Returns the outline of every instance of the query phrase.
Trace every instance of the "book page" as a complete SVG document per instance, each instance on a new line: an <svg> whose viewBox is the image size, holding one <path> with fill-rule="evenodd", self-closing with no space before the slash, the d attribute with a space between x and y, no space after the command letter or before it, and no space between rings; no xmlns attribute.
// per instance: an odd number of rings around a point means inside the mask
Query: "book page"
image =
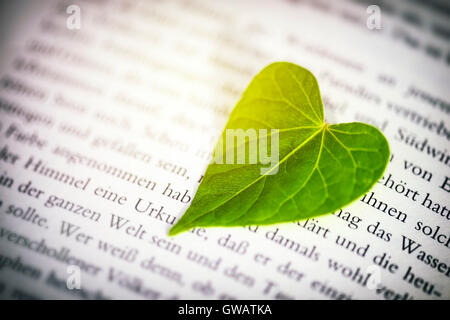
<svg viewBox="0 0 450 320"><path fill-rule="evenodd" d="M376 18L377 7L369 8L365 1L143 1L21 1L3 5L0 62L0 295L2 299L406 299L450 299L450 168L449 24L446 16L425 4L402 1L378 6L381 19ZM197 228L171 238L166 234L191 204L229 114L249 82L264 66L276 61L290 61L311 70L318 79L327 123L361 121L378 127L388 139L392 154L384 177L363 197L331 214L290 224L225 228Z"/></svg>

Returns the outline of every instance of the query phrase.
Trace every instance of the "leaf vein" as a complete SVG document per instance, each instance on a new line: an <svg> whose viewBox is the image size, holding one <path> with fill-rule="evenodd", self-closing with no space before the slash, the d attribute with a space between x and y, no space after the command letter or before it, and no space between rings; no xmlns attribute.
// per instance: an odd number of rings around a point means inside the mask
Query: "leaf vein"
<svg viewBox="0 0 450 320"><path fill-rule="evenodd" d="M321 122L318 123L311 118L307 115L300 109L298 108L293 104L287 98L282 91L276 79L275 80L275 76L273 76L273 80L276 86L276 87L283 99L283 100L287 105L296 110L312 122L319 125Z"/></svg>
<svg viewBox="0 0 450 320"><path fill-rule="evenodd" d="M285 203L296 196L300 191L304 188L311 178L314 172L318 167L318 165L321 155L323 149L324 141L324 134L325 130L320 130L322 131L322 135L321 142L319 150L316 161L310 173L304 182L299 189L298 189L281 202L278 208L275 212L274 214L267 218L271 218L273 215L277 214L281 207Z"/></svg>
<svg viewBox="0 0 450 320"><path fill-rule="evenodd" d="M313 107L309 97L306 93L303 86L300 82L299 80L293 72L289 69L288 70L289 72L293 77L296 82L300 88L302 92L306 98L307 101L309 106L321 124L323 122L322 118L317 114Z"/></svg>
<svg viewBox="0 0 450 320"><path fill-rule="evenodd" d="M271 171L285 161L294 153L303 146L316 136L316 135L322 131L323 133L323 130L319 130L313 133L306 139L283 158L274 166L269 170L267 171L265 175L262 175L246 186L237 192L229 198L223 201L208 211L200 215L195 219L193 221L197 220L198 219L202 216L216 209L232 199L257 182L262 178L266 178ZM322 134L322 138L323 140L323 136Z"/></svg>
<svg viewBox="0 0 450 320"><path fill-rule="evenodd" d="M346 150L350 157L352 161L354 166L357 167L356 162L352 154L350 149L342 143L342 141L335 136L331 131L329 131L330 133L341 146Z"/></svg>

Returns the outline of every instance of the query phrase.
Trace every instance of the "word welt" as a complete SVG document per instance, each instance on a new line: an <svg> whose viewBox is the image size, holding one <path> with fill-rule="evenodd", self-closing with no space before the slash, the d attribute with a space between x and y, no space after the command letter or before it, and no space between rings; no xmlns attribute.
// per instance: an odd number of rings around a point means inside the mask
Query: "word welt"
<svg viewBox="0 0 450 320"><path fill-rule="evenodd" d="M221 136L215 148L212 162L216 164L256 164L261 166L260 171L261 175L273 175L278 172L279 152L279 129L270 129L269 134L267 129L248 129L244 131L243 129L226 129L225 134ZM270 138L270 149L268 141Z"/></svg>

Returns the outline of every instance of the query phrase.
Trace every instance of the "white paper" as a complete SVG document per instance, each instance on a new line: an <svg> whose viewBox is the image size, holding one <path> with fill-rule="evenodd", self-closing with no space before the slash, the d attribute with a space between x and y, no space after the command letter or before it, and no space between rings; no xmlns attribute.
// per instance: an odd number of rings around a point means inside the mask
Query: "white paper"
<svg viewBox="0 0 450 320"><path fill-rule="evenodd" d="M7 299L31 298L82 299L175 299L450 299L450 201L450 149L449 42L435 32L436 26L449 30L446 18L419 5L397 2L392 12L381 7L381 30L367 28L367 5L355 2L273 1L188 1L75 1L80 10L81 28L72 30L67 28L69 1L37 1L9 6L1 39L0 106L0 297ZM334 214L295 223L263 227L195 229L170 239L166 233L188 207L208 163L210 154L231 110L248 83L259 70L273 61L291 61L311 70L318 77L328 122L362 121L378 126L388 138L393 156L383 179L364 197ZM405 11L419 16L421 27L405 22ZM421 244L411 254L404 246L411 241Z"/></svg>

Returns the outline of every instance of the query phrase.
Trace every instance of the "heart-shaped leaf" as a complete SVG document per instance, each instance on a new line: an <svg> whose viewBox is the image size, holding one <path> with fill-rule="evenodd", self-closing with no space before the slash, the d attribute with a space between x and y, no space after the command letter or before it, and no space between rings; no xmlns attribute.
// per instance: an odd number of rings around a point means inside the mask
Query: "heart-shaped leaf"
<svg viewBox="0 0 450 320"><path fill-rule="evenodd" d="M279 62L265 67L251 82L232 112L225 129L215 148L214 158L208 167L191 205L175 226L168 232L171 236L195 227L263 225L296 221L332 212L350 203L371 189L383 173L387 165L390 153L387 140L376 127L356 122L330 125L324 122L323 106L317 81L310 71L291 63Z"/></svg>

